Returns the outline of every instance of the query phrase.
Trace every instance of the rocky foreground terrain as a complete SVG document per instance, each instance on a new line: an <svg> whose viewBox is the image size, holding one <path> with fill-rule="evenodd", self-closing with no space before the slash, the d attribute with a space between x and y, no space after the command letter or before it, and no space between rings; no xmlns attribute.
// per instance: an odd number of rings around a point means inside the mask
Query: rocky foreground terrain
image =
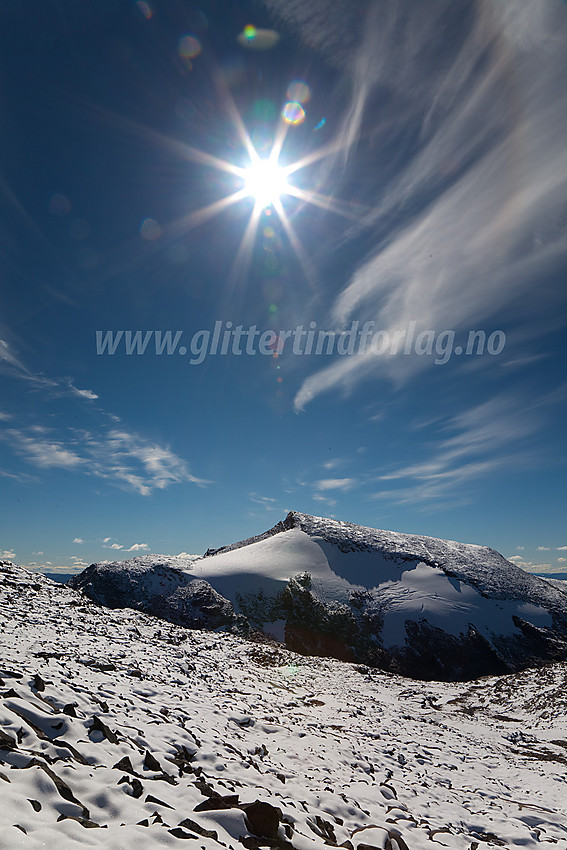
<svg viewBox="0 0 567 850"><path fill-rule="evenodd" d="M418 682L361 665L294 654L274 642L251 642L227 633L187 629L130 609L108 610L68 588L9 564L0 565L0 850L95 848L110 850L192 846L204 850L274 848L304 850L339 846L354 850L430 850L441 847L475 850L487 847L567 848L567 666L561 663L466 683Z"/></svg>

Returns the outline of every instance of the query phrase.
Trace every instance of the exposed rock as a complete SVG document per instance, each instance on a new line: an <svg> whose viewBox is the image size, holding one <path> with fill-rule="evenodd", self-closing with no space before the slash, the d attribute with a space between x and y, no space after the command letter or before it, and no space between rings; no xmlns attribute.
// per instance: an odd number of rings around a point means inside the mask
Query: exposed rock
<svg viewBox="0 0 567 850"><path fill-rule="evenodd" d="M75 821L85 828L101 828L101 825L89 819L84 818L61 814L57 820L59 823L63 820L73 820ZM107 828L105 824L102 828Z"/></svg>
<svg viewBox="0 0 567 850"><path fill-rule="evenodd" d="M45 772L53 782L60 796L67 801L76 804L82 811L82 816L89 821L90 817L89 811L86 806L77 799L70 788L65 781L60 778L49 766L42 761L34 757L27 763L26 768L36 767Z"/></svg>
<svg viewBox="0 0 567 850"><path fill-rule="evenodd" d="M128 756L124 756L120 761L113 765L113 769L116 769L127 772L134 775L135 772L130 759Z"/></svg>
<svg viewBox="0 0 567 850"><path fill-rule="evenodd" d="M238 795L233 795L223 796L217 795L208 798L194 808L194 812L222 810L239 807L239 800Z"/></svg>
<svg viewBox="0 0 567 850"><path fill-rule="evenodd" d="M81 591L93 601L111 608L130 607L188 628L214 628L232 623L234 616L234 610L230 602L223 597L207 582L196 578L181 568L179 559L156 556L141 556L127 561L107 564L93 564L69 581L70 586Z"/></svg>
<svg viewBox="0 0 567 850"><path fill-rule="evenodd" d="M39 674L35 674L33 678L32 686L34 687L36 691L41 692L45 690L45 682Z"/></svg>
<svg viewBox="0 0 567 850"><path fill-rule="evenodd" d="M273 840L277 839L278 835L278 830L282 817L282 810L268 803L257 800L249 804L244 804L240 807L245 811L247 824L250 830L254 835Z"/></svg>
<svg viewBox="0 0 567 850"><path fill-rule="evenodd" d="M89 730L89 736L94 732L99 732L110 742L114 744L118 744L118 738L114 732L96 715L94 715L92 723Z"/></svg>
<svg viewBox="0 0 567 850"><path fill-rule="evenodd" d="M168 832L175 837L181 839L196 839L197 837L196 835L189 833L178 827L168 830Z"/></svg>
<svg viewBox="0 0 567 850"><path fill-rule="evenodd" d="M154 771L160 771L162 770L161 766L157 760L150 752L146 750L144 760L144 768Z"/></svg>
<svg viewBox="0 0 567 850"><path fill-rule="evenodd" d="M210 838L216 841L218 840L218 835L217 831L207 829L198 824L194 821L186 817L184 820L180 822L179 827L184 827L189 830L202 836Z"/></svg>
<svg viewBox="0 0 567 850"><path fill-rule="evenodd" d="M0 748L8 750L17 749L17 744L16 739L12 736L0 729Z"/></svg>
<svg viewBox="0 0 567 850"><path fill-rule="evenodd" d="M317 814L312 820L307 819L307 823L311 830L313 832L324 840L326 844L333 846L337 846L337 841L333 825L328 821Z"/></svg>
<svg viewBox="0 0 567 850"><path fill-rule="evenodd" d="M150 794L145 797L145 802L152 803L171 809L174 807L156 797Z"/></svg>

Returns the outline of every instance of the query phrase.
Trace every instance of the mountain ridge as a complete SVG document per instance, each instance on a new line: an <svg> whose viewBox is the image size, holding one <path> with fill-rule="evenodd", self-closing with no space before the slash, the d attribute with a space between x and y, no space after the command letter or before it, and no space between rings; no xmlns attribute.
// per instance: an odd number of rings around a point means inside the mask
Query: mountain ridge
<svg viewBox="0 0 567 850"><path fill-rule="evenodd" d="M293 511L264 533L212 550L196 560L165 556L144 555L120 562L93 564L68 583L92 600L112 608L130 607L186 627L230 630L245 635L263 632L297 652L357 662L420 679L462 680L511 672L567 658L567 594L544 579L526 573L489 547L376 529Z"/></svg>
<svg viewBox="0 0 567 850"><path fill-rule="evenodd" d="M342 551L375 551L379 549L388 557L412 560L418 558L422 563L442 569L448 576L469 582L495 596L502 594L501 599L515 598L505 594L503 585L496 582L488 569L482 568L488 559L491 567L497 566L515 579L517 599L529 588L532 594L538 595L547 604L557 603L556 587L550 593L548 581L526 572L508 560L493 548L480 545L421 535L377 529L352 523L315 516L296 511L289 511L286 517L264 533L214 549L208 549L203 558L237 550L295 528L315 537L320 537L335 545ZM477 569L481 568L480 576L462 569L463 564L472 562ZM455 561L449 568L443 562L443 554L448 552ZM345 545L347 539L351 546Z"/></svg>

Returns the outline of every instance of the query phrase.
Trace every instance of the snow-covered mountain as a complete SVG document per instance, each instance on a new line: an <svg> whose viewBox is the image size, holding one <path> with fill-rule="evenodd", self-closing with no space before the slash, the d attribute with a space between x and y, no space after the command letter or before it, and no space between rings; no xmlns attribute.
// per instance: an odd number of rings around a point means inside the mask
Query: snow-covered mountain
<svg viewBox="0 0 567 850"><path fill-rule="evenodd" d="M544 579L526 573L488 547L386 531L290 512L284 520L259 536L215 550L192 562L152 556L90 567L70 583L92 599L112 607L128 605L185 625L226 625L263 630L282 640L295 651L356 661L422 679L456 680L515 671L536 664L567 658L567 594ZM193 617L197 598L200 620Z"/></svg>
<svg viewBox="0 0 567 850"><path fill-rule="evenodd" d="M361 665L297 655L274 643L255 643L230 634L186 629L136 611L102 608L72 589L9 564L0 564L0 850L77 850L81 848L132 850L191 846L200 850L323 850L337 845L348 850L431 850L436 847L470 850L486 847L567 849L566 768L567 665L563 663L471 683L419 683Z"/></svg>

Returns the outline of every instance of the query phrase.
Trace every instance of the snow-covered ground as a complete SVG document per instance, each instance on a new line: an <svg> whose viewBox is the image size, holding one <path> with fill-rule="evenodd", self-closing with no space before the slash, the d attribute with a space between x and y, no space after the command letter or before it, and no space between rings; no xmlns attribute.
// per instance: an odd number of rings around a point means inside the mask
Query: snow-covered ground
<svg viewBox="0 0 567 850"><path fill-rule="evenodd" d="M92 603L73 590L14 566L0 566L0 825L0 850L90 848L113 850L183 846L182 840L204 850L271 847L305 850L334 846L363 850L369 847L417 850L445 847L468 849L487 846L567 848L567 666L562 664L461 684L418 682L356 665L295 655L275 644L249 642L226 633L190 631L129 609L110 611Z"/></svg>

